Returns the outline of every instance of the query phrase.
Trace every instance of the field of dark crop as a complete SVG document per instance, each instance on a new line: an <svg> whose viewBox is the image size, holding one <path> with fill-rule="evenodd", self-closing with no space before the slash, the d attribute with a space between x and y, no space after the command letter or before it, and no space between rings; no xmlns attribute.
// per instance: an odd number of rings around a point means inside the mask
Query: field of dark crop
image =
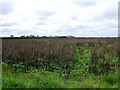
<svg viewBox="0 0 120 90"><path fill-rule="evenodd" d="M3 64L2 73L2 87L5 88L118 88L118 62L119 58L118 56L119 52L118 45L118 39L116 38L37 38L29 39L2 39L2 66Z"/></svg>

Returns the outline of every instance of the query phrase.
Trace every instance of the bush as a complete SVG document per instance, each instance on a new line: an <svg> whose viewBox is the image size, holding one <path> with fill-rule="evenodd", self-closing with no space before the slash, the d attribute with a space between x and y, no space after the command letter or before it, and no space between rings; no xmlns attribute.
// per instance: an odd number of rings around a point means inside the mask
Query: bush
<svg viewBox="0 0 120 90"><path fill-rule="evenodd" d="M91 55L91 49L88 45L87 43L86 45L82 46L76 46L75 50L74 63L73 62L74 66L73 69L71 73L72 76L82 75L86 76L88 74L89 66L90 59Z"/></svg>

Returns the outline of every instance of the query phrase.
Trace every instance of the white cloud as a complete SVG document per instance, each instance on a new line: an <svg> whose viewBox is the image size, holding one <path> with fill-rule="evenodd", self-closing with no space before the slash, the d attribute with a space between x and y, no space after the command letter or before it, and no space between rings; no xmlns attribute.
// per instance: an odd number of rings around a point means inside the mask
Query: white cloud
<svg viewBox="0 0 120 90"><path fill-rule="evenodd" d="M2 12L4 12L4 14L0 14L0 36L9 36L12 34L16 36L32 34L37 35L42 35L40 36L47 35L64 35L83 36L117 36L118 31L117 26L118 19L117 21L118 13L118 0L94 0L96 1L90 0L42 0L12 0L10 3L10 0L2 0L0 3L2 2L0 5L3 9L2 8ZM7 5L9 7L7 8L3 8ZM6 3L8 4L4 4L3 4L4 1Z"/></svg>

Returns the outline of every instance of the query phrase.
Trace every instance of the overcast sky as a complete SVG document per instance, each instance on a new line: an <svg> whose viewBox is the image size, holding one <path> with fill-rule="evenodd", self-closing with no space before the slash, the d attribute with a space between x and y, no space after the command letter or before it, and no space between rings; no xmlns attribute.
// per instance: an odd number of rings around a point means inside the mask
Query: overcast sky
<svg viewBox="0 0 120 90"><path fill-rule="evenodd" d="M50 35L55 36L55 35L59 36L64 35L70 35L80 37L95 37L105 37L111 37L118 36L118 1L120 0L0 0L0 37L8 36L12 35L16 36L27 35L52 36Z"/></svg>

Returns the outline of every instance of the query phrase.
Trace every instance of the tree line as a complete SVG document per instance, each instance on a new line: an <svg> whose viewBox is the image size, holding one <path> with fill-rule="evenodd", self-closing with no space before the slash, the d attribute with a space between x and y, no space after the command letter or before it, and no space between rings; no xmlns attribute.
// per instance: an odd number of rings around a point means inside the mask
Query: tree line
<svg viewBox="0 0 120 90"><path fill-rule="evenodd" d="M24 35L17 37L13 35L10 35L10 37L1 37L4 38L15 38L13 39L18 38L75 38L75 36L45 36L33 35Z"/></svg>

